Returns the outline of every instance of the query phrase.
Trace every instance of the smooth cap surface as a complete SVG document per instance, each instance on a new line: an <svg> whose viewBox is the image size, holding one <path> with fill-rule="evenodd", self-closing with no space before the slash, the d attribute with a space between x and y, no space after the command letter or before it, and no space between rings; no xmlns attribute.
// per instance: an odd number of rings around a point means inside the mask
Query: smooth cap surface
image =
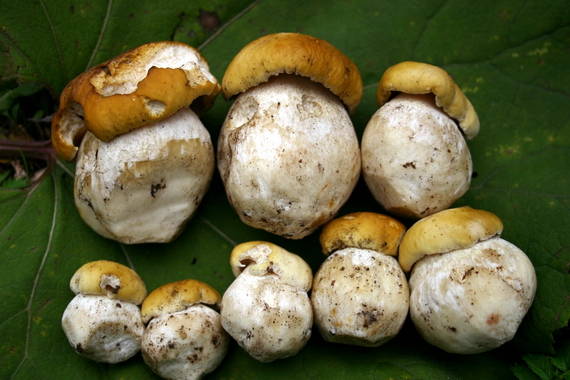
<svg viewBox="0 0 570 380"><path fill-rule="evenodd" d="M478 134L480 126L478 117L473 106L449 74L444 70L436 66L420 62L406 61L392 66L385 71L379 82L376 96L378 104L382 106L391 98L392 92L399 92L411 94L433 94L437 105L443 109L450 117L456 120L468 139L472 139Z"/></svg>
<svg viewBox="0 0 570 380"><path fill-rule="evenodd" d="M222 82L222 88L227 98L234 96L267 81L270 77L284 73L304 76L323 85L340 98L350 111L354 110L362 96L362 80L357 66L345 55L328 42L311 36L297 33L277 33L264 36L246 45L233 59L226 70Z"/></svg>
<svg viewBox="0 0 570 380"><path fill-rule="evenodd" d="M109 141L119 135L168 117L184 107L188 107L195 99L202 97L204 105L211 104L220 89L215 77L211 74L207 63L197 50L183 43L168 41L145 44L94 67L79 75L66 86L61 94L59 110L52 119L52 142L58 156L71 161L75 156L80 141L87 129L102 141Z"/></svg>
<svg viewBox="0 0 570 380"><path fill-rule="evenodd" d="M312 273L310 268L306 262L300 257L272 243L261 241L252 241L236 245L230 254L230 263L233 273L237 278L246 268L250 275L258 276L275 275L283 282L307 291L311 288L312 282Z"/></svg>
<svg viewBox="0 0 570 380"><path fill-rule="evenodd" d="M182 311L190 306L198 303L203 304L219 306L221 297L217 290L203 282L191 279L187 279L163 285L152 291L144 301L142 305L142 314L143 322L146 323L151 319L161 315Z"/></svg>
<svg viewBox="0 0 570 380"><path fill-rule="evenodd" d="M327 255L335 251L350 247L373 250L387 255L396 256L399 244L405 231L404 225L395 219L385 215L369 212L355 212L333 220L326 225L323 229L320 236L320 242L322 247L323 253Z"/></svg>
<svg viewBox="0 0 570 380"><path fill-rule="evenodd" d="M87 263L82 266L75 272L70 281L70 288L75 294L108 296L110 298L132 303L138 305L142 302L147 294L147 291L144 283L137 273L131 269L121 264L115 262L104 260L100 260Z"/></svg>
<svg viewBox="0 0 570 380"><path fill-rule="evenodd" d="M423 257L427 255L439 254L470 247L479 242L501 234L503 230L503 225L500 219L494 214L487 211L474 209L466 206L442 211L422 219L414 224L405 234L399 247L399 261L404 271L410 271L413 265Z"/></svg>

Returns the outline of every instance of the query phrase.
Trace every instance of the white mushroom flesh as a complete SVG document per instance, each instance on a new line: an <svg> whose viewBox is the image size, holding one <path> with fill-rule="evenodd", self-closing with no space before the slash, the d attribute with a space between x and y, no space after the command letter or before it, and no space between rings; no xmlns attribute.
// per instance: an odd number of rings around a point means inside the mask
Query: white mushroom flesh
<svg viewBox="0 0 570 380"><path fill-rule="evenodd" d="M410 302L410 314L417 329L428 342L448 352L466 354L479 353L493 349L512 339L525 315L532 303L536 288L536 278L534 269L529 259L519 248L504 240L497 237L476 244L472 247L444 254L425 257L415 265L410 280L411 295Z"/></svg>
<svg viewBox="0 0 570 380"><path fill-rule="evenodd" d="M372 117L365 129L362 141L362 161L364 178L373 195L388 211L404 216L421 218L447 208L468 190L472 173L472 160L466 143L456 123L434 104L433 96L401 94L380 108Z"/></svg>
<svg viewBox="0 0 570 380"><path fill-rule="evenodd" d="M221 306L222 324L224 328L251 356L260 361L267 362L295 355L307 342L310 337L313 320L312 310L309 298L305 290L282 282L273 273L262 276L249 275L247 268L242 274L238 276L226 291L223 297Z"/></svg>
<svg viewBox="0 0 570 380"><path fill-rule="evenodd" d="M83 295L79 294L68 305L62 317L62 326L70 344L78 353L94 361L110 363L116 363L127 360L139 351L144 328L139 308L134 304L113 299L103 296Z"/></svg>
<svg viewBox="0 0 570 380"><path fill-rule="evenodd" d="M315 321L324 339L331 342L370 346L379 346L395 336L401 328L406 318L409 305L409 291L406 278L398 263L394 258L372 250L353 248L345 248L334 253L323 263L315 276L311 298L315 315Z"/></svg>
<svg viewBox="0 0 570 380"><path fill-rule="evenodd" d="M144 360L154 372L166 379L174 379L187 380L200 378L204 375L213 371L221 362L226 354L229 342L229 337L221 326L219 313L205 305L196 304L182 311L163 315L151 320L146 329L142 341L142 352Z"/></svg>
<svg viewBox="0 0 570 380"><path fill-rule="evenodd" d="M304 78L286 75L276 77L240 95L231 108L221 130L218 147L218 165L228 198L244 223L288 238L299 239L311 233L319 226L332 218L349 197L359 177L360 161L358 141L348 113L339 99L322 86Z"/></svg>
<svg viewBox="0 0 570 380"><path fill-rule="evenodd" d="M195 114L186 108L167 119L118 137L107 143L100 140L90 133L84 137L78 156L75 180L75 203L84 221L101 235L125 243L168 242L177 235L194 212L205 194L214 169L214 154L209 134Z"/></svg>

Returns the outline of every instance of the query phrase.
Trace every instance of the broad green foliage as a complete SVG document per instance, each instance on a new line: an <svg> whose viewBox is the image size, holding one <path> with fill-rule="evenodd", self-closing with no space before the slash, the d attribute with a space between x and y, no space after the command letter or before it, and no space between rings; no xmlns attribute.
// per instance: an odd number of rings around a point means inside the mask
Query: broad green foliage
<svg viewBox="0 0 570 380"><path fill-rule="evenodd" d="M271 364L258 364L234 344L214 378L371 378L417 379L509 378L512 365L518 378L533 378L568 372L567 345L562 354L555 354L553 332L567 325L570 314L570 239L570 178L567 166L570 160L570 8L566 0L521 2L513 0L457 1L300 1L171 1L167 2L141 1L0 1L0 46L2 79L14 78L48 87L56 95L70 79L87 67L144 42L174 38L201 47L215 75L220 79L229 60L244 44L266 33L282 31L304 32L326 39L350 56L361 70L365 86L363 101L352 118L360 136L375 107L374 95L378 78L388 66L403 60L420 60L443 66L454 76L478 111L482 126L480 135L470 143L476 174L469 192L458 203L496 212L505 222L504 237L524 250L537 268L538 288L535 303L514 341L488 354L469 356L449 355L424 343L408 321L400 335L386 345L372 350L323 343L316 330L309 344L298 356ZM132 265L151 289L170 281L191 277L204 280L223 292L233 279L227 260L234 243L255 239L270 240L304 256L315 270L322 260L316 235L297 241L287 241L244 226L227 203L219 177L214 180L201 208L177 241L166 245L124 246L99 237L81 222L73 203L71 166L59 163L48 177L31 191L0 191L0 296L3 306L0 311L0 378L154 379L140 357L116 366L96 364L78 357L68 345L60 326L61 314L72 296L67 284L74 270L87 261L104 258ZM361 181L342 213L357 210L381 211ZM203 119L215 140L229 104L221 98ZM222 26L213 34L200 25L199 10L217 12Z"/></svg>

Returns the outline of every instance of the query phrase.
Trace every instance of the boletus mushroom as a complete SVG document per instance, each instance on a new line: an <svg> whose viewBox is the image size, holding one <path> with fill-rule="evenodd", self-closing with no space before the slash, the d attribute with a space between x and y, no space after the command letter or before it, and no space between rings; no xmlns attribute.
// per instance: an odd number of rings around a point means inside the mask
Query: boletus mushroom
<svg viewBox="0 0 570 380"><path fill-rule="evenodd" d="M262 362L268 362L292 356L302 349L310 338L313 321L313 314L308 294L312 283L312 273L310 268L302 258L271 243L259 241L253 241L237 245L232 251L230 258L230 265L236 278L223 295L221 306L222 326L237 342L240 346L254 358Z"/></svg>
<svg viewBox="0 0 570 380"><path fill-rule="evenodd" d="M157 374L163 378L177 380L198 379L211 372L221 363L226 354L229 342L229 338L221 325L219 312L220 294L212 287L200 281L189 279L166 284L154 290L147 296L142 305L142 317L144 322L148 324L144 332L141 350L145 363Z"/></svg>
<svg viewBox="0 0 570 380"><path fill-rule="evenodd" d="M400 264L406 272L413 268L410 280L410 315L417 329L426 341L448 352L463 354L481 353L496 348L513 338L523 318L532 304L536 289L536 277L533 265L524 252L509 242L500 238L503 227L501 220L491 212L462 207L442 211L416 222L405 234L399 249Z"/></svg>
<svg viewBox="0 0 570 380"><path fill-rule="evenodd" d="M357 137L348 112L354 110L362 97L362 82L358 69L352 61L328 42L306 35L294 33L279 33L264 36L248 44L231 61L222 79L222 88L226 98L237 96L222 126L218 144L218 166L229 201L245 224L291 239L303 238L331 219L349 197L358 179L360 170L360 157Z"/></svg>
<svg viewBox="0 0 570 380"><path fill-rule="evenodd" d="M207 190L214 168L214 155L209 133L189 106L209 105L219 91L219 86L199 52L186 44L174 42L157 42L143 45L88 70L71 81L61 93L59 110L52 119L52 142L59 156L68 160L77 159L74 187L75 202L80 215L87 224L102 236L124 243L167 242L175 238L196 209Z"/></svg>
<svg viewBox="0 0 570 380"><path fill-rule="evenodd" d="M362 140L362 161L364 178L373 196L391 214L418 219L447 208L469 189L472 173L472 161L465 139L473 139L479 131L479 121L474 108L448 73L436 66L418 62L402 62L387 69L379 81L376 97L381 108L373 115L365 129Z"/></svg>
<svg viewBox="0 0 570 380"><path fill-rule="evenodd" d="M333 220L324 227L320 237L323 253L329 255L315 275L311 297L316 325L324 339L331 342L371 347L376 347L386 342L399 332L407 316L409 305L409 292L406 278L395 257L406 227L394 219L384 215L368 212L356 212Z"/></svg>
<svg viewBox="0 0 570 380"><path fill-rule="evenodd" d="M62 317L62 326L69 342L76 352L83 356L95 361L109 363L116 363L127 360L139 351L144 328L139 307L147 293L146 288L141 278L131 269L123 265L110 261L100 260L87 263L78 269L72 277L70 283L70 288L76 295L66 308Z"/></svg>

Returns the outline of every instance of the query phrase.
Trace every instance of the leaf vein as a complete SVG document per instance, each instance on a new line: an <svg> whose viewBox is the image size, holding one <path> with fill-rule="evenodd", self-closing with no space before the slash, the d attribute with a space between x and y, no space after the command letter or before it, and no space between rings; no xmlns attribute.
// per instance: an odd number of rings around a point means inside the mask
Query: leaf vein
<svg viewBox="0 0 570 380"><path fill-rule="evenodd" d="M113 0L108 0L107 5L106 13L100 30L96 44L88 61L86 66L86 70L92 66L93 62L94 59L100 47L102 40L107 28L108 21L110 18L111 11L113 3Z"/></svg>
<svg viewBox="0 0 570 380"><path fill-rule="evenodd" d="M4 232L13 222L27 203L30 198L32 193L36 190L38 186L36 186L29 190L24 199L16 211L12 216L8 222L0 229L0 237Z"/></svg>
<svg viewBox="0 0 570 380"><path fill-rule="evenodd" d="M57 53L58 60L60 65L61 72L65 72L63 57L61 50L55 31L55 29L43 0L39 0L43 12L46 18L48 26L49 26Z"/></svg>
<svg viewBox="0 0 570 380"><path fill-rule="evenodd" d="M220 229L207 219L203 217L198 218L205 224L209 227L221 237L233 246L237 246L237 242L235 241L226 234Z"/></svg>

